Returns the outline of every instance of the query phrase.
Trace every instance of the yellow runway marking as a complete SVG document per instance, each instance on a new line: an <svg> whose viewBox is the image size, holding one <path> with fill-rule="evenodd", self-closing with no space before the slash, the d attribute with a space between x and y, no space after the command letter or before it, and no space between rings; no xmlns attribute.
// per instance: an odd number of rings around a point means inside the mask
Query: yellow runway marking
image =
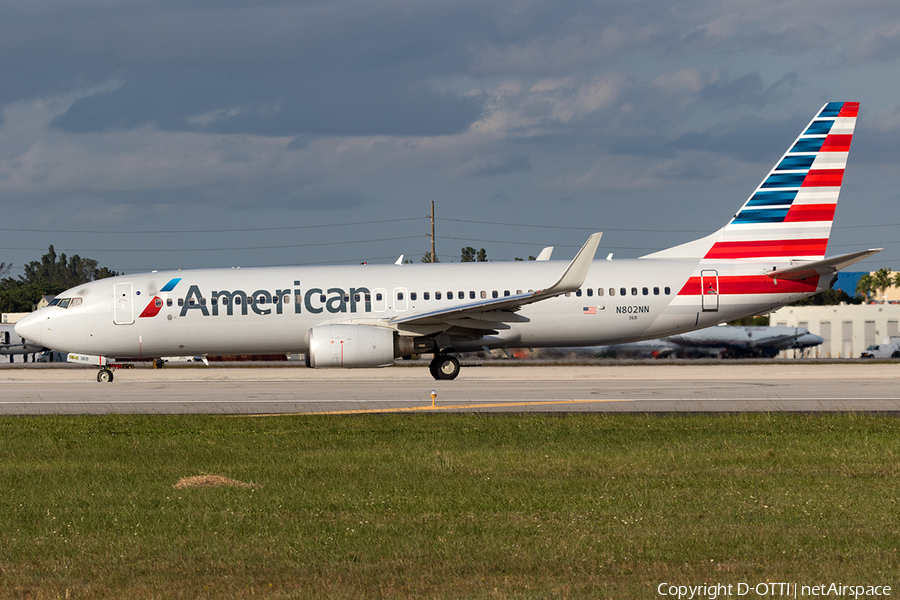
<svg viewBox="0 0 900 600"><path fill-rule="evenodd" d="M297 413L267 414L256 416L281 416L302 414L311 415L338 415L383 413L429 411L463 410L467 409L488 408L524 407L546 405L579 404L585 404L615 402L627 402L631 400L617 399L593 399L591 400L561 400L517 402L498 402L481 404L441 405L435 406L429 405L421 406L367 409L324 411Z"/></svg>

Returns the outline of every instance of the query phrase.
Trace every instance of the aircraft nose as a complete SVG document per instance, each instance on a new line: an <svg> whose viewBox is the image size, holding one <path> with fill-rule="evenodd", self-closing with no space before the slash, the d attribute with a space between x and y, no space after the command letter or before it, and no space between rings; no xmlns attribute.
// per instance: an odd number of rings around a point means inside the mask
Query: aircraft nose
<svg viewBox="0 0 900 600"><path fill-rule="evenodd" d="M14 329L17 335L40 345L42 344L42 327L40 322L44 320L44 316L40 314L41 310L28 315L21 319L15 324Z"/></svg>

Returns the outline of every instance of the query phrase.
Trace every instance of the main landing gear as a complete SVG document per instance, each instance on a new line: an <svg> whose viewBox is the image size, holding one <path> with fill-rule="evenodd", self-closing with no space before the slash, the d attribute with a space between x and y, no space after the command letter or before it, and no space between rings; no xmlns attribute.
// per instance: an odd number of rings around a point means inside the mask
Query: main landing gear
<svg viewBox="0 0 900 600"><path fill-rule="evenodd" d="M105 367L100 369L97 375L97 381L102 383L113 382L113 372L108 368Z"/></svg>
<svg viewBox="0 0 900 600"><path fill-rule="evenodd" d="M429 365L429 369L434 379L439 380L451 380L456 378L460 371L460 364L458 359L454 356L443 354L435 354L434 358Z"/></svg>

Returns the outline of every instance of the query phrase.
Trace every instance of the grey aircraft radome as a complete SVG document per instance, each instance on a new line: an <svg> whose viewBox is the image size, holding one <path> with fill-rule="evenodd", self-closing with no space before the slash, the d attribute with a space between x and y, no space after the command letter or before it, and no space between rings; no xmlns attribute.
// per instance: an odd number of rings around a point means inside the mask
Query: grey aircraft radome
<svg viewBox="0 0 900 600"><path fill-rule="evenodd" d="M594 261L601 234L592 234L571 262L543 261L402 265L378 265L185 270L119 276L79 285L60 294L52 304L25 317L15 327L20 336L54 349L91 357L100 367L98 381L111 381L110 359L190 355L304 353L309 367L377 367L391 365L396 357L412 354L434 354L429 370L435 379L454 379L461 369L454 353L492 348L593 346L666 337L765 312L825 290L833 284L837 271L876 253L877 248L826 258L826 251L858 111L858 103L833 102L824 105L726 225L707 237L634 259Z"/></svg>

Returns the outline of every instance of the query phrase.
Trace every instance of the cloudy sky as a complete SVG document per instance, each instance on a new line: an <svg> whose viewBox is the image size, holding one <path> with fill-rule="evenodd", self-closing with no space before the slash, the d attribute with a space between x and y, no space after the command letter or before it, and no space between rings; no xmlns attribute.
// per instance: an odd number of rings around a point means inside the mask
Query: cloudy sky
<svg viewBox="0 0 900 600"><path fill-rule="evenodd" d="M900 14L895 3L824 0L725 2L698 0L668 6L654 1L365 0L296 2L263 0L88 0L77 2L6 0L0 8L0 261L13 262L13 276L53 244L59 252L76 253L126 273L153 269L394 261L400 253L418 259L429 247L429 201L436 202L438 257L458 261L461 246L484 247L494 261L536 255L545 245L556 245L555 259L570 258L592 230L606 232L598 254L633 257L705 235L726 223L819 108L827 101L860 101L861 111L828 254L884 246L888 250L860 265L861 270L900 266Z"/></svg>

